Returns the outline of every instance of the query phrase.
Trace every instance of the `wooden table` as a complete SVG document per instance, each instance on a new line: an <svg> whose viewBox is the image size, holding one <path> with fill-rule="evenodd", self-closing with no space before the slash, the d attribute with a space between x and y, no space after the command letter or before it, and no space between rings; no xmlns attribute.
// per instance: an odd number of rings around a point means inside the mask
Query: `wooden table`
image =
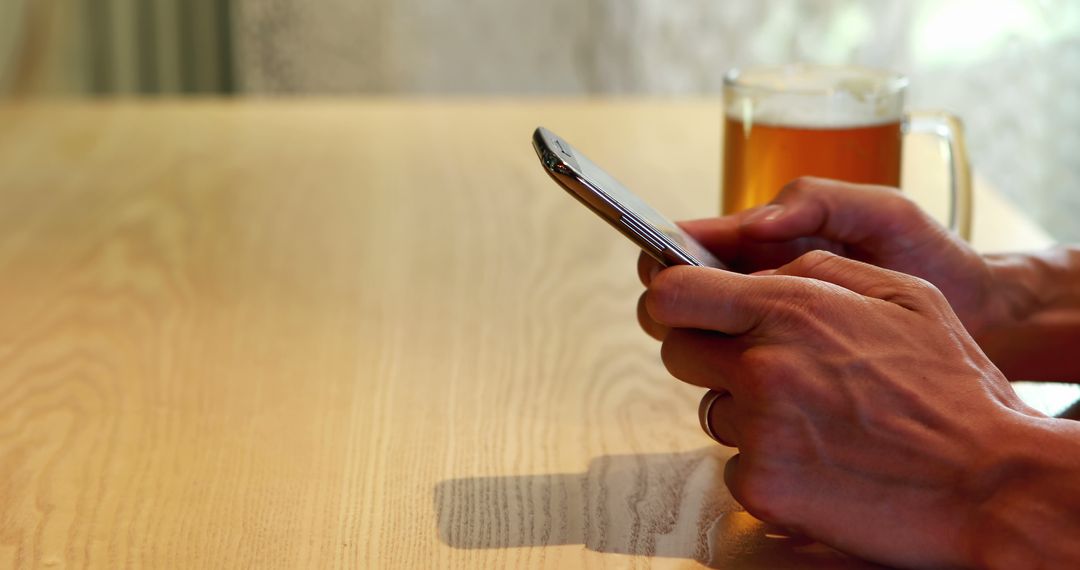
<svg viewBox="0 0 1080 570"><path fill-rule="evenodd" d="M635 251L545 178L528 143L532 128L543 123L569 139L672 217L706 216L717 210L719 109L713 102L368 101L146 102L8 104L0 114L0 567L504 568L597 566L750 568L782 565L860 567L862 563L767 527L741 511L726 492L719 473L730 452L710 443L697 427L695 410L701 391L668 378L653 343L635 325ZM975 238L1011 236L1012 244L1041 245L1046 235L992 196Z"/></svg>

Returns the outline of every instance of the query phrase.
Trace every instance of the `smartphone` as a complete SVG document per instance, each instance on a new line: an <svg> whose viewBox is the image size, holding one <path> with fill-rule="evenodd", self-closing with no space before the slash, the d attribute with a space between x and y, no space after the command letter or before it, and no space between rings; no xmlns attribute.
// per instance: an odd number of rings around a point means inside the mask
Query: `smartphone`
<svg viewBox="0 0 1080 570"><path fill-rule="evenodd" d="M724 268L723 264L698 242L661 214L651 207L561 138L543 127L538 127L534 132L532 140L533 146L543 166L552 179L584 205L602 218L663 265L686 265Z"/></svg>

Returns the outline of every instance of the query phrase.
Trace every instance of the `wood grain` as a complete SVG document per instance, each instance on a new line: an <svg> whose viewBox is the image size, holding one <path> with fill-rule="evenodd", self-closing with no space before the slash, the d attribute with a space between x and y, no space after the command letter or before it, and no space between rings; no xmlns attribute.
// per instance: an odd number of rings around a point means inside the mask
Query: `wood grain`
<svg viewBox="0 0 1080 570"><path fill-rule="evenodd" d="M776 566L850 567L862 564L825 548L779 534L739 511L718 475L729 453L709 444L695 423L698 391L667 378L653 343L636 329L634 251L544 177L529 146L530 129L541 123L565 136L672 217L706 216L717 210L719 108L711 102L368 101L116 102L8 105L0 111L0 567L281 567L414 568Z"/></svg>

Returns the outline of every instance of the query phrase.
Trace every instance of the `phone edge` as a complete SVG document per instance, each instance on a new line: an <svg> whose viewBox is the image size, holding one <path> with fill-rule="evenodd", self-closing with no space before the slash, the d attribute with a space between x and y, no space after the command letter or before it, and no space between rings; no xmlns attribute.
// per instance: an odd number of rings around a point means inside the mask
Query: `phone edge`
<svg viewBox="0 0 1080 570"><path fill-rule="evenodd" d="M609 196L601 189L596 187L580 174L580 167L571 155L572 164L550 147L544 133L550 133L553 140L559 140L558 136L543 127L537 127L533 133L532 144L544 169L555 182L578 201L587 207L657 261L666 266L675 265L687 265L701 267L711 267L684 250L676 243L631 210L627 210ZM665 250L658 250L643 237L638 235L621 223L621 217L629 218L642 227L651 228L656 238L665 246ZM578 188L584 188L590 196L597 198L611 213L590 201Z"/></svg>

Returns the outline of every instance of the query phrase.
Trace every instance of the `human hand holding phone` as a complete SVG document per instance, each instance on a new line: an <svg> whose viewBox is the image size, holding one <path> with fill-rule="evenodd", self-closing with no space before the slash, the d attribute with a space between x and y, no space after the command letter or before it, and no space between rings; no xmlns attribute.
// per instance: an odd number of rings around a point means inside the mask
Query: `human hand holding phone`
<svg viewBox="0 0 1080 570"><path fill-rule="evenodd" d="M898 190L880 186L860 185L818 178L800 178L785 186L770 204L728 216L679 223L684 230L733 270L745 273L771 270L791 262L809 251L824 250L852 259L926 279L942 291L969 332L975 336L1007 320L1013 303L1008 288L997 275L999 266L1011 262L1003 256L982 256L956 234L941 225ZM639 276L646 286L657 265L644 255L639 261ZM656 327L644 324L647 330L656 331Z"/></svg>

